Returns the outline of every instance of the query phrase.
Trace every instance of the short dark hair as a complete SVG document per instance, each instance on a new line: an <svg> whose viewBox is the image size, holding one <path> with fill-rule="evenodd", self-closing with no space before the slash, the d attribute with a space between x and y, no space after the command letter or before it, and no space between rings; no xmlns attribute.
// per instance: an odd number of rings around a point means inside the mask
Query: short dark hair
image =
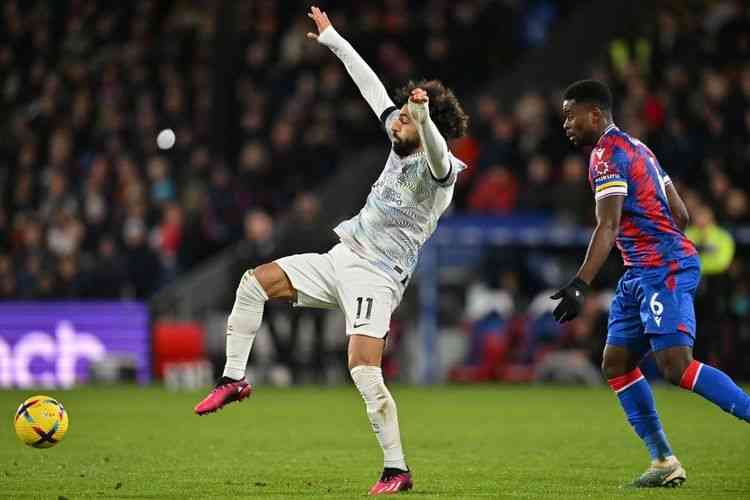
<svg viewBox="0 0 750 500"><path fill-rule="evenodd" d="M440 132L448 138L453 139L464 136L467 132L469 119L463 108L451 89L447 88L440 80L428 80L424 79L416 82L411 81L396 91L395 98L398 105L403 106L408 101L411 91L416 88L420 88L426 91L428 95L430 116Z"/></svg>
<svg viewBox="0 0 750 500"><path fill-rule="evenodd" d="M597 105L604 111L611 111L612 107L612 94L607 85L599 81L587 79L574 82L565 90L563 100L574 100L577 102L583 102Z"/></svg>

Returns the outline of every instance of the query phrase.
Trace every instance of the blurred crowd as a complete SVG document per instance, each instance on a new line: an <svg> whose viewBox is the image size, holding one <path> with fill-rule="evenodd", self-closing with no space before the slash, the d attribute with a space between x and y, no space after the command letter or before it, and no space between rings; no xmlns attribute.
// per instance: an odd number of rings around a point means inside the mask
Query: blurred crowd
<svg viewBox="0 0 750 500"><path fill-rule="evenodd" d="M629 36L612 40L600 59L591 66L591 77L607 82L615 93L615 121L623 129L647 143L676 184L693 218L686 234L695 242L701 256L703 277L696 299L699 336L696 353L739 377L750 377L748 350L750 346L750 270L747 244L738 248L734 238L750 225L750 188L746 174L750 161L750 12L746 2L733 0L717 2L661 2L659 12ZM529 249L528 257L480 265L481 280L469 287L462 310L466 311L462 327L472 341L466 359L450 373L454 380L524 380L553 378L558 380L599 381L596 370L600 360L609 296L621 271L618 259L611 259L596 286L605 292L590 300L581 320L559 327L543 307L555 280L543 280L544 262L563 267L565 276L574 273L581 260L582 252L550 255L539 260L540 249ZM525 211L545 213L562 223L593 224L594 202L588 183L586 158L570 147L561 131L560 90L546 93L529 90L517 101L507 102L491 93L477 96L472 136L457 145L471 160L472 168L463 177L457 193L457 207L469 213L508 215ZM509 254L507 249L489 249L487 253Z"/></svg>
<svg viewBox="0 0 750 500"><path fill-rule="evenodd" d="M148 0L115 3L90 0L4 0L0 22L0 109L3 115L0 146L0 298L147 297L198 262L237 240L250 238L259 218L273 219L295 207L308 211L310 191L335 171L342 154L380 137L373 117L335 57L303 35L312 28L303 3L290 0L250 0L243 2ZM346 34L391 88L415 76L441 76L464 94L516 58L523 49L540 45L556 16L574 2L523 2L375 0L363 2L326 1L335 26ZM164 127L175 130L177 142L171 150L159 151L154 138Z"/></svg>
<svg viewBox="0 0 750 500"><path fill-rule="evenodd" d="M196 2L180 2L169 8L164 2L124 2L115 4L79 1L57 2L9 0L3 3L0 42L0 72L2 79L3 140L0 144L0 188L4 196L0 212L0 298L146 297L180 268L222 241L220 215L214 199L222 199L222 188L230 182L226 168L216 162L209 149L211 99L211 47L215 26ZM159 129L169 127L177 132L177 145L169 152L157 150L155 138Z"/></svg>
<svg viewBox="0 0 750 500"><path fill-rule="evenodd" d="M750 223L750 205L745 174L750 158L750 18L745 1L718 2L665 2L653 19L644 20L640 33L612 41L601 60L591 65L590 76L608 83L614 92L616 124L649 145L693 209L703 203L713 207L718 223L733 226ZM492 93L478 96L473 117L472 139L461 145L472 158L474 168L465 174L457 202L459 207L469 211L504 215L520 210L543 211L578 222L591 222L592 200L587 182L587 160L568 145L562 130L560 90L550 93L527 91L518 101L506 102Z"/></svg>

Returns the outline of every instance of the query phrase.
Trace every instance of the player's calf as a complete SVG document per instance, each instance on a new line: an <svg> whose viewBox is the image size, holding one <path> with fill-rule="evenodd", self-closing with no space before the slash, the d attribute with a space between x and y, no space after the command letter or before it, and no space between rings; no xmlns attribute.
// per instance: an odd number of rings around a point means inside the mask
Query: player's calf
<svg viewBox="0 0 750 500"><path fill-rule="evenodd" d="M261 325L265 303L269 297L252 270L248 270L243 276L237 289L234 305L227 321L226 340L226 362L223 376L238 381L244 377L250 352L257 332Z"/></svg>
<svg viewBox="0 0 750 500"><path fill-rule="evenodd" d="M680 381L680 387L697 393L739 419L750 422L750 396L746 393L728 376L722 371L694 360L685 370Z"/></svg>
<svg viewBox="0 0 750 500"><path fill-rule="evenodd" d="M384 454L384 467L399 469L403 471L408 470L405 461L400 436L396 404L390 392L385 385L382 376L382 371L380 367L363 365L351 368L351 376L365 403L367 415Z"/></svg>
<svg viewBox="0 0 750 500"><path fill-rule="evenodd" d="M693 359L691 350L686 347L676 347L655 352L657 364L665 378L675 385L696 393L715 404L727 412L742 420L750 422L750 396L746 393L728 376L722 371Z"/></svg>

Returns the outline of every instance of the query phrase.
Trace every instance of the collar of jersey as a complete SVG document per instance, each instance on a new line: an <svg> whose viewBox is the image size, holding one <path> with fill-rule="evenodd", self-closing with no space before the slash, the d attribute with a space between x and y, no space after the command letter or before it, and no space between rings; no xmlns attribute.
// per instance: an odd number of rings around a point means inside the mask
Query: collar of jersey
<svg viewBox="0 0 750 500"><path fill-rule="evenodd" d="M420 157L424 157L426 153L422 150L407 156L406 157L402 157L397 154L394 153L399 160L401 161L405 161L413 159L416 159Z"/></svg>
<svg viewBox="0 0 750 500"><path fill-rule="evenodd" d="M614 130L619 130L617 126L613 123L612 123L603 131L596 143L596 146L598 146L602 139L610 132Z"/></svg>

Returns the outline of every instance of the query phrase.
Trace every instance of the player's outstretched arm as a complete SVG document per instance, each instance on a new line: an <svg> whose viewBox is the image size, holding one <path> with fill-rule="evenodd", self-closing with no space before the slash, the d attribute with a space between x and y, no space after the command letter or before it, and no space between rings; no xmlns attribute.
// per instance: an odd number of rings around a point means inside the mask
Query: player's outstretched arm
<svg viewBox="0 0 750 500"><path fill-rule="evenodd" d="M591 283L609 256L619 230L622 209L625 197L615 195L599 199L596 203L596 211L597 225L592 235L585 259L577 275L580 279L589 284Z"/></svg>
<svg viewBox="0 0 750 500"><path fill-rule="evenodd" d="M429 166L435 179L442 180L446 178L450 173L450 164L447 143L437 127L430 117L429 112L429 98L427 92L420 88L415 88L411 92L407 107L409 114L414 122L420 138L421 143L426 154Z"/></svg>
<svg viewBox="0 0 750 500"><path fill-rule="evenodd" d="M356 51L349 42L336 32L326 13L313 5L308 15L316 24L318 34L310 32L306 36L328 47L342 62L363 96L378 118L384 120L383 113L387 110L396 108L382 83L375 73Z"/></svg>
<svg viewBox="0 0 750 500"><path fill-rule="evenodd" d="M582 309L585 294L589 290L589 286L609 256L619 229L622 208L625 196L613 195L600 198L596 203L596 209L597 225L591 237L584 262L575 277L566 285L551 296L553 300L562 299L553 312L553 316L558 322L562 323L575 319Z"/></svg>

